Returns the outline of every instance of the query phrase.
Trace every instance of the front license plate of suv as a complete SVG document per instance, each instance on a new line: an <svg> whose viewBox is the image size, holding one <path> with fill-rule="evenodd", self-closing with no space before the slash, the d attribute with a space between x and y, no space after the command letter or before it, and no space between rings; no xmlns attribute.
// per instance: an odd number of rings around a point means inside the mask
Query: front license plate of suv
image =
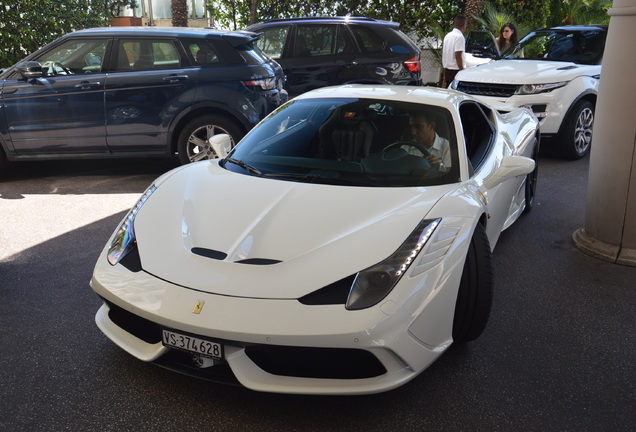
<svg viewBox="0 0 636 432"><path fill-rule="evenodd" d="M192 336L179 333L164 329L162 332L162 339L163 345L172 348L183 350L214 359L223 359L223 345L212 341Z"/></svg>

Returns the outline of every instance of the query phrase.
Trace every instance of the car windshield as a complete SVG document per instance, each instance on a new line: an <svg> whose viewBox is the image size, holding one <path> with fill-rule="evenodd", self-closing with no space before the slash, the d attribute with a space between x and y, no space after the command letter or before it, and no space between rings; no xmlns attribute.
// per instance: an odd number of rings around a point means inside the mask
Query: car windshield
<svg viewBox="0 0 636 432"><path fill-rule="evenodd" d="M546 60L572 62L580 64L593 65L600 64L602 59L605 44L606 32L598 29L592 30L541 30L533 32L522 39L504 58L511 59Z"/></svg>
<svg viewBox="0 0 636 432"><path fill-rule="evenodd" d="M440 107L406 102L348 98L294 100L276 110L248 134L221 164L226 170L282 180L337 185L381 187L426 186L459 182L459 171L455 130L450 112ZM415 142L412 134L419 136L423 134L415 129L419 125L427 128L429 141L433 141L434 152L446 163L430 163L424 155L428 150Z"/></svg>

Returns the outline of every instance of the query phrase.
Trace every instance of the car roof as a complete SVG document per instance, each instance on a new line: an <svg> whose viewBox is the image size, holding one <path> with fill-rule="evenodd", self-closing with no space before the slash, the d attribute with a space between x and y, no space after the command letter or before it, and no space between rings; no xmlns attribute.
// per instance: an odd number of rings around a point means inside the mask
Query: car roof
<svg viewBox="0 0 636 432"><path fill-rule="evenodd" d="M339 23L343 22L346 23L353 23L351 22L383 25L394 27L399 27L399 23L390 21L382 20L360 16L338 16L334 17L322 16L320 17L306 17L286 18L274 19L254 24L253 27L257 27L264 24L277 23L286 23L301 22L305 23L309 22L318 23L332 22Z"/></svg>
<svg viewBox="0 0 636 432"><path fill-rule="evenodd" d="M346 85L326 87L310 91L297 96L295 99L330 98L355 98L376 99L392 101L423 103L447 108L451 111L462 102L467 100L480 102L470 96L460 92L448 89L433 87L405 86L401 85L379 85L350 84Z"/></svg>
<svg viewBox="0 0 636 432"><path fill-rule="evenodd" d="M137 27L123 26L121 27L105 27L85 29L70 33L66 36L140 36L138 35L173 37L219 37L228 36L243 37L247 39L252 39L257 35L247 31L235 31L212 28L176 27L161 27L149 26Z"/></svg>
<svg viewBox="0 0 636 432"><path fill-rule="evenodd" d="M587 25L569 25L535 29L534 31L576 31L600 30L607 31L608 27L607 25L600 25L591 24Z"/></svg>

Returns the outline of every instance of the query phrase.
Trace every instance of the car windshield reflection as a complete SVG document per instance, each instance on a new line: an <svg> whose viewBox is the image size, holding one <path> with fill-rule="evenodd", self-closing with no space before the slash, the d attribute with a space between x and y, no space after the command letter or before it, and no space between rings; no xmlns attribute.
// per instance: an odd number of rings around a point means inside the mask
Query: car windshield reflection
<svg viewBox="0 0 636 432"><path fill-rule="evenodd" d="M383 187L416 186L428 186L459 182L457 145L452 118L448 110L435 106L403 102L348 98L295 100L279 108L248 134L227 158L240 162L228 163L227 159L221 163L225 169L239 173L253 175L257 171L259 176L291 181L339 185ZM422 144L422 136L428 136L428 142L433 144L431 150Z"/></svg>
<svg viewBox="0 0 636 432"><path fill-rule="evenodd" d="M571 62L590 65L601 64L607 32L596 29L587 31L574 30L568 31L557 31L549 30L532 32L518 43L505 58L510 59L545 60Z"/></svg>

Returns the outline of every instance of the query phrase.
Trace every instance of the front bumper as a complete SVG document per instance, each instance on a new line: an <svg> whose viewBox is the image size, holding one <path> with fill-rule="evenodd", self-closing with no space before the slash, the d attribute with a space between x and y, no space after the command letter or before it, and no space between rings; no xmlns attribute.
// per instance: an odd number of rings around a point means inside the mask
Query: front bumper
<svg viewBox="0 0 636 432"><path fill-rule="evenodd" d="M402 299L386 300L378 306L359 311L347 311L343 305L306 306L295 300L258 299L223 296L191 290L159 279L143 271L131 272L121 265L109 266L103 253L97 264L90 285L105 302L96 314L96 322L101 331L119 346L140 360L154 362L164 367L217 381L228 381L217 377L215 370L229 370L241 385L257 391L310 394L367 394L390 390L412 379L438 358L451 343L453 313L461 271L439 265L422 277L408 278L400 283L416 284L400 291L411 294ZM164 328L208 338L223 344L225 352L224 359L198 371L193 365L188 367L188 357L162 345L160 331ZM203 302L204 306L199 314L193 313L194 304ZM317 366L330 362L335 371L326 371ZM285 364L302 366L286 368ZM305 360L314 357L313 363Z"/></svg>

